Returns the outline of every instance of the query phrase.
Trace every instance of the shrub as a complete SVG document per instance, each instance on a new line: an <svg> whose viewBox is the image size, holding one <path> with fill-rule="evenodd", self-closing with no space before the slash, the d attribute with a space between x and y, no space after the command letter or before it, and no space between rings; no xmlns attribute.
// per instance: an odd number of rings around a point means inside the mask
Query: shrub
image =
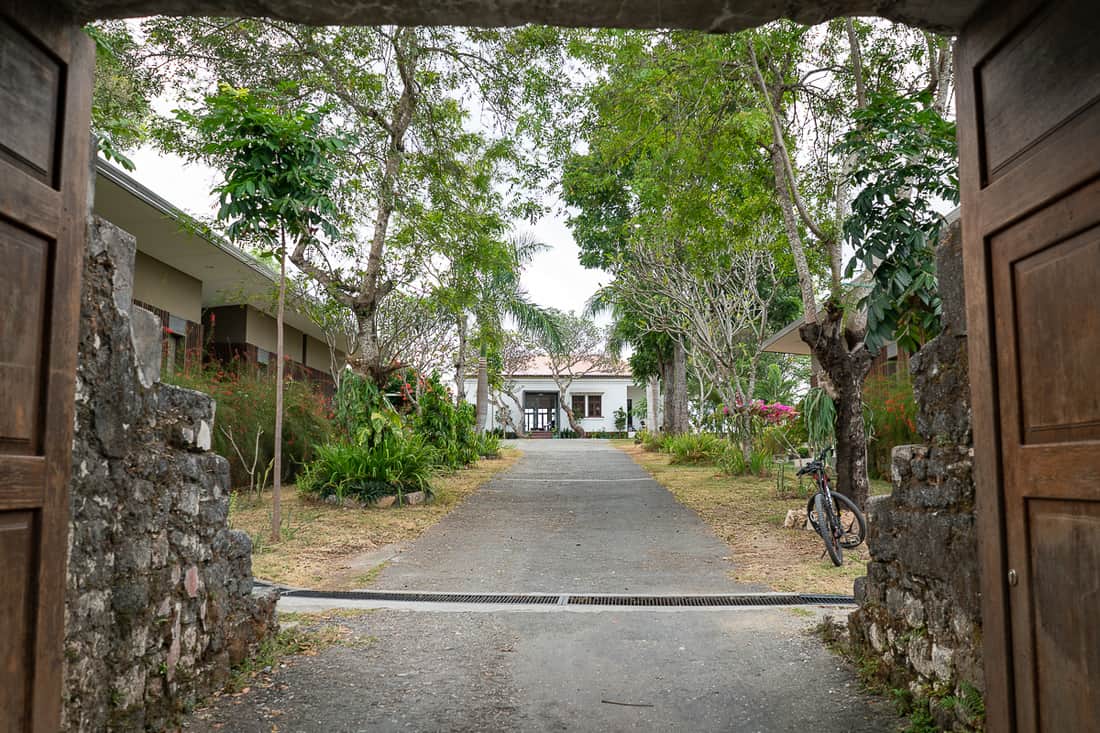
<svg viewBox="0 0 1100 733"><path fill-rule="evenodd" d="M716 459L716 463L721 472L727 475L736 476L742 475L746 473L749 467L744 457L743 452L740 446L728 442Z"/></svg>
<svg viewBox="0 0 1100 733"><path fill-rule="evenodd" d="M298 487L301 492L322 498L333 496L340 498L353 497L363 501L371 501L387 495L397 495L417 491L431 492L430 478L437 459L434 449L419 436L405 434L398 431L386 433L374 442L362 441L332 443L317 447L317 458L303 470L299 478Z"/></svg>
<svg viewBox="0 0 1100 733"><path fill-rule="evenodd" d="M896 446L922 442L921 436L917 433L915 424L917 408L910 375L906 372L888 376L872 376L866 380L863 391L866 420L869 428L868 467L872 476L890 476L891 450Z"/></svg>
<svg viewBox="0 0 1100 733"><path fill-rule="evenodd" d="M559 430L556 437L563 439L575 439L579 437L578 433L568 428L563 429Z"/></svg>
<svg viewBox="0 0 1100 733"><path fill-rule="evenodd" d="M697 434L683 434L672 436L666 441L664 448L671 456L671 464L689 464L714 463L722 453L727 442L711 433L699 433Z"/></svg>
<svg viewBox="0 0 1100 733"><path fill-rule="evenodd" d="M255 488L259 489L274 455L275 378L252 365L235 359L229 364L209 363L200 367L165 375L166 382L209 394L217 403L212 449L229 460L232 486L248 486L255 465ZM288 378L284 382L283 481L293 481L304 465L314 457L315 447L328 441L332 433L328 399L311 384Z"/></svg>
<svg viewBox="0 0 1100 733"><path fill-rule="evenodd" d="M474 406L466 402L456 406L449 390L443 386L437 374L433 374L425 383L418 405L418 410L412 422L414 430L429 445L435 448L439 465L451 468L458 468L474 462L479 457L479 439L475 430L476 418Z"/></svg>
<svg viewBox="0 0 1100 733"><path fill-rule="evenodd" d="M643 449L649 452L658 452L663 451L668 437L662 434L644 430L638 432L638 440L642 445Z"/></svg>
<svg viewBox="0 0 1100 733"><path fill-rule="evenodd" d="M345 439L350 440L356 436L361 428L368 424L371 415L380 410L393 409L384 395L373 382L358 374L348 373L343 378L333 400L333 410L334 422L342 431Z"/></svg>
<svg viewBox="0 0 1100 733"><path fill-rule="evenodd" d="M500 441L500 437L494 433L485 433L479 437L478 444L478 452L481 457L494 458L499 457L501 448Z"/></svg>

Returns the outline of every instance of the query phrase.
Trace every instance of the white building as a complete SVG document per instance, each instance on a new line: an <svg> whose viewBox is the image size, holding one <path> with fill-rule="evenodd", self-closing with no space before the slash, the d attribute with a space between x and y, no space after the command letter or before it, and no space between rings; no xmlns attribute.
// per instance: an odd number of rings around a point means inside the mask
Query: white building
<svg viewBox="0 0 1100 733"><path fill-rule="evenodd" d="M575 416L586 432L616 430L615 417L616 411L621 410L627 414L627 430L640 429L644 420L630 414L645 401L645 387L635 386L631 372L626 364L620 364L612 368L595 369L574 378L565 393L566 403L572 407ZM498 405L490 405L487 428L508 430L495 415L497 406L502 405L508 409L514 424L522 424L528 433L550 433L569 428L569 422L558 399L559 389L552 375L545 357L536 356L531 358L522 370L506 376L505 380L523 408L522 415L513 400L495 394ZM476 378L468 378L464 391L468 400L473 401L477 387ZM583 366L577 372L585 372Z"/></svg>

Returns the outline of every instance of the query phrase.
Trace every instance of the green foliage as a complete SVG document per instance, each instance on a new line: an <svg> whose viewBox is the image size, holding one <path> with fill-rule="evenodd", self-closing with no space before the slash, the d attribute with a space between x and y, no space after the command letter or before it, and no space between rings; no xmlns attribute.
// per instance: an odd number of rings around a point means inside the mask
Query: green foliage
<svg viewBox="0 0 1100 733"><path fill-rule="evenodd" d="M273 460L274 447L275 378L254 366L235 361L228 365L212 364L203 367L163 375L166 382L207 393L217 401L217 409L212 448L229 461L232 486L248 486L250 469L255 461L259 479ZM332 430L327 399L310 384L287 379L284 384L283 479L290 482L314 455L314 447L328 441ZM256 449L259 431L258 454Z"/></svg>
<svg viewBox="0 0 1100 733"><path fill-rule="evenodd" d="M622 432L626 429L628 418L626 411L620 407L615 410L613 414L616 431Z"/></svg>
<svg viewBox="0 0 1100 733"><path fill-rule="evenodd" d="M393 409L383 393L374 383L358 374L348 373L343 376L340 386L333 399L333 407L334 421L343 433L345 439L351 439L363 429L371 425L371 416L381 411Z"/></svg>
<svg viewBox="0 0 1100 733"><path fill-rule="evenodd" d="M815 452L828 445L833 444L834 436L836 412L832 398L821 388L813 388L808 391L801 404L799 410L805 425L808 441Z"/></svg>
<svg viewBox="0 0 1100 733"><path fill-rule="evenodd" d="M635 442L642 445L643 449L648 452L659 452L663 451L669 436L654 431L646 430L640 430L636 435Z"/></svg>
<svg viewBox="0 0 1100 733"><path fill-rule="evenodd" d="M430 481L433 469L438 461L436 452L422 437L397 431L375 431L373 442L362 440L326 444L318 447L316 459L308 465L299 477L298 486L300 491L323 498L333 496L338 498L353 497L363 501L371 501L387 495L397 495L417 491L431 492ZM367 438L369 432L365 429L359 437Z"/></svg>
<svg viewBox="0 0 1100 733"><path fill-rule="evenodd" d="M479 440L475 430L476 417L473 405L465 402L456 406L449 390L443 386L438 375L434 373L425 383L412 424L415 433L436 450L439 465L451 468L459 468L475 461L479 454Z"/></svg>
<svg viewBox="0 0 1100 733"><path fill-rule="evenodd" d="M726 448L718 457L716 463L720 471L726 475L735 476L743 475L749 472L750 468L749 462L745 459L743 450L737 445L729 443Z"/></svg>
<svg viewBox="0 0 1100 733"><path fill-rule="evenodd" d="M496 458L500 456L501 444L501 438L495 433L488 432L481 434L478 438L478 452L481 457L488 458Z"/></svg>
<svg viewBox="0 0 1100 733"><path fill-rule="evenodd" d="M921 443L921 437L916 431L916 417L917 407L910 374L904 371L891 376L870 376L864 384L863 393L865 418L870 424L869 433L874 436L869 442L868 452L869 456L868 468L872 476L890 476L891 451L895 446Z"/></svg>
<svg viewBox="0 0 1100 733"><path fill-rule="evenodd" d="M98 21L84 27L84 31L94 40L96 52L96 65L92 104L92 131L95 135L99 153L130 171L134 170L134 163L122 152L143 143L148 137L148 125L153 112L150 101L161 91L161 84L153 71L141 62L138 42L131 34L125 21Z"/></svg>
<svg viewBox="0 0 1100 733"><path fill-rule="evenodd" d="M909 95L883 93L874 95L867 107L854 113L855 125L837 147L840 153L854 155L858 163L849 174L849 183L859 190L844 226L844 235L856 253L846 268L849 278L859 263L873 274L873 288L861 301L868 314L866 344L875 350L892 339L912 353L938 332L941 306L936 284L933 250L938 240L943 218L934 208L937 198L957 205L959 198L955 124L943 118L933 105L930 91Z"/></svg>
<svg viewBox="0 0 1100 733"><path fill-rule="evenodd" d="M224 181L214 189L219 195L218 219L230 221L227 233L235 241L256 241L267 251L283 251L289 243L313 240L319 233L334 239L341 235L336 223L338 211L331 195L338 175L333 156L347 146L346 136L323 133L323 121L329 110L305 105L288 112L278 107L293 90L285 86L271 96L222 84L217 93L207 96L202 113L178 111L179 120L195 128L203 141L199 153L224 168Z"/></svg>
<svg viewBox="0 0 1100 733"><path fill-rule="evenodd" d="M715 462L723 452L728 442L711 433L698 433L690 434L686 433L669 437L665 443L664 450L671 455L671 464L710 464Z"/></svg>

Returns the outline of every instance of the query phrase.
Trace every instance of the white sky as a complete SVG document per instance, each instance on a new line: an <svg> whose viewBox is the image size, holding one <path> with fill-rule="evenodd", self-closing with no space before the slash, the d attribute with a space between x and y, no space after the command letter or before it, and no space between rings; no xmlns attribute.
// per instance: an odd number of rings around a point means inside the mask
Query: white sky
<svg viewBox="0 0 1100 733"><path fill-rule="evenodd" d="M534 238L551 247L534 259L523 276L523 283L533 301L541 305L580 313L586 301L600 285L609 282L610 276L600 271L586 269L579 264L577 246L567 226L560 200L547 201L552 211L533 226L525 222L516 223L517 231L529 232ZM177 156L165 154L148 147L144 147L129 156L136 166L131 175L143 184L181 209L194 216L213 219L217 211L216 198L209 193L218 180L218 172L205 165L188 162Z"/></svg>

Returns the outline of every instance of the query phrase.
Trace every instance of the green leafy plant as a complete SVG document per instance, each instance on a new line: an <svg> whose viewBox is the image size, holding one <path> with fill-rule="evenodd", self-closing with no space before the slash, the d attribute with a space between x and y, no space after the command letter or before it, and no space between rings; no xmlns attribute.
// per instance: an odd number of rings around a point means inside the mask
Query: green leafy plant
<svg viewBox="0 0 1100 733"><path fill-rule="evenodd" d="M664 447L665 451L671 455L671 464L699 464L714 463L723 451L726 443L721 437L708 433L674 435L669 438Z"/></svg>
<svg viewBox="0 0 1100 733"><path fill-rule="evenodd" d="M425 383L412 424L415 433L423 438L426 443L435 449L439 465L454 469L473 463L479 456L479 439L475 429L476 416L474 406L465 402L456 406L449 390L443 386L437 374L432 374Z"/></svg>
<svg viewBox="0 0 1100 733"><path fill-rule="evenodd" d="M721 472L727 475L736 476L743 475L749 471L749 464L746 460L743 451L740 446L729 443L718 457L716 463Z"/></svg>
<svg viewBox="0 0 1100 733"><path fill-rule="evenodd" d="M418 491L431 492L431 477L438 460L435 450L419 436L395 432L383 432L372 442L363 441L334 443L318 447L316 459L306 467L299 478L298 487L301 492L323 498L334 496L338 498L353 497L362 501L373 501L385 496Z"/></svg>
<svg viewBox="0 0 1100 733"><path fill-rule="evenodd" d="M496 458L500 456L501 445L499 436L493 433L485 433L479 436L478 443L478 452L481 457L492 458Z"/></svg>
<svg viewBox="0 0 1100 733"><path fill-rule="evenodd" d="M626 411L620 407L615 410L613 414L615 427L616 431L621 432L626 429L627 421L628 417Z"/></svg>
<svg viewBox="0 0 1100 733"><path fill-rule="evenodd" d="M851 186L861 189L852 203L852 211L844 225L844 234L856 254L846 267L849 278L859 263L872 274L872 289L860 302L868 313L866 344L873 350L892 340L912 352L938 332L941 306L936 281L932 251L938 239L944 217L934 209L936 198L958 204L958 163L955 126L936 110L930 90L908 95L886 92L873 95L867 107L853 113L854 126L837 147L840 153L853 155L859 163L848 176Z"/></svg>
<svg viewBox="0 0 1100 733"><path fill-rule="evenodd" d="M284 99L279 104L258 94L221 84L217 93L207 96L202 113L177 112L180 121L194 128L202 139L201 154L223 169L224 181L213 189L219 196L218 220L228 222L227 234L236 244L258 243L262 254L276 256L279 262L278 294L276 312L276 381L274 431L275 436L272 539L278 542L281 510L282 444L284 413L283 375L284 365L283 329L286 292L286 261L290 247L299 252L316 243L319 233L335 240L341 235L336 225L337 209L332 197L338 173L332 157L346 145L344 136L325 134L323 124L327 109L303 105L287 112Z"/></svg>
<svg viewBox="0 0 1100 733"><path fill-rule="evenodd" d="M834 435L836 411L832 398L822 388L816 387L809 390L803 400L800 407L800 413L805 423L808 440L813 451L818 451L834 442Z"/></svg>

